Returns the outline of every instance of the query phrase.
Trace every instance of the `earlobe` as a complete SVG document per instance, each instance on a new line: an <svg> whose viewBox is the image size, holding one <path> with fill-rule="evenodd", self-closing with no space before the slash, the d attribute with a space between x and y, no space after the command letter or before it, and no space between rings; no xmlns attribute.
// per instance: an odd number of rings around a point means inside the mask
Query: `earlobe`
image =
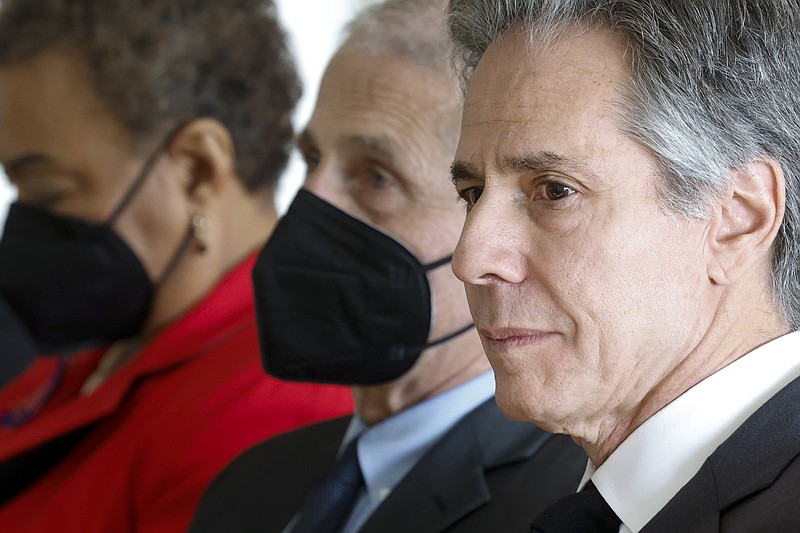
<svg viewBox="0 0 800 533"><path fill-rule="evenodd" d="M191 201L199 206L203 206L222 190L227 180L235 179L235 156L232 138L227 129L217 120L209 118L198 118L187 123L175 136L169 147L169 153L185 167L187 176L186 191Z"/></svg>
<svg viewBox="0 0 800 533"><path fill-rule="evenodd" d="M708 270L709 279L718 284L730 284L755 264L769 261L770 250L783 219L785 204L785 178L780 164L775 161L753 161L741 169L732 169L733 179L727 191L718 201L709 227L708 240L710 254Z"/></svg>

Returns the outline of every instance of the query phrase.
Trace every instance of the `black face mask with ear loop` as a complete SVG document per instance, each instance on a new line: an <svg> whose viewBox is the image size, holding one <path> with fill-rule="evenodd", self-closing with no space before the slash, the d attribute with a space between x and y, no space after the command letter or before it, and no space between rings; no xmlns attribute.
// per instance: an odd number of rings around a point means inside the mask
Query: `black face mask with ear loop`
<svg viewBox="0 0 800 533"><path fill-rule="evenodd" d="M114 224L143 185L161 155L180 129L173 130L152 154L107 221L99 223L53 213L38 207L17 202L10 206L0 245L0 292L30 333L40 353L62 353L85 347L100 345L133 336L140 331L148 314L157 282L151 281L138 257L113 229ZM168 276L191 242L191 227L170 260L159 282Z"/></svg>
<svg viewBox="0 0 800 533"><path fill-rule="evenodd" d="M450 263L451 256L425 266L403 245L385 233L347 214L306 190L300 190L261 253L253 271L254 288L263 364L268 373L280 379L350 385L384 383L398 378L409 371L424 350L452 339L472 329L472 323L440 339L428 342L432 314L431 291L426 272Z"/></svg>

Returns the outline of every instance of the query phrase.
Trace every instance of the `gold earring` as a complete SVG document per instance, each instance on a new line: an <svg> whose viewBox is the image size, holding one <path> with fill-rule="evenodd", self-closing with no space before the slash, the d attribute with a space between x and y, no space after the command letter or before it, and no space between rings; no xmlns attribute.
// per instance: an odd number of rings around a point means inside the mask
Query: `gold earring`
<svg viewBox="0 0 800 533"><path fill-rule="evenodd" d="M195 248L198 253L205 253L208 248L208 230L211 224L210 220L206 215L196 214L192 218L191 223L192 229L192 233L195 243Z"/></svg>

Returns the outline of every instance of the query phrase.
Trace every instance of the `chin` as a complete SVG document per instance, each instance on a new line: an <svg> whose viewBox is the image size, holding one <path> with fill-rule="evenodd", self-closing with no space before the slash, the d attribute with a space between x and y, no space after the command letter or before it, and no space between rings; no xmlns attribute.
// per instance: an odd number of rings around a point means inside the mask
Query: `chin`
<svg viewBox="0 0 800 533"><path fill-rule="evenodd" d="M553 406L551 400L542 401L540 391L531 390L529 383L519 384L498 379L496 389L496 403L505 416L511 420L532 423L548 432L557 433L564 433L563 424L559 423L559 418L556 412L550 412L547 407L558 407L558 405Z"/></svg>
<svg viewBox="0 0 800 533"><path fill-rule="evenodd" d="M531 391L503 383L498 380L496 392L496 401L500 409L506 417L516 421L534 422L536 415L528 404L532 396Z"/></svg>

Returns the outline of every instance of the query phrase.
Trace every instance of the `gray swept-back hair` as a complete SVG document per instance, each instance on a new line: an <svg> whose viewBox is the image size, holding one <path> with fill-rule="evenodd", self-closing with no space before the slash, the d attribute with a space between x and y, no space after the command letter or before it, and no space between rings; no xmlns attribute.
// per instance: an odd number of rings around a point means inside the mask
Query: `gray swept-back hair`
<svg viewBox="0 0 800 533"><path fill-rule="evenodd" d="M621 96L620 115L627 134L654 154L663 169L660 196L666 208L693 217L706 217L710 201L725 190L732 179L732 170L758 160L777 160L786 176L786 213L772 250L773 297L794 330L800 329L800 132L800 1L791 0L450 0L448 8L449 30L462 66L462 78L466 81L489 45L514 25L527 29L535 42L545 42L572 28L605 28L626 39L631 59L631 80Z"/></svg>

